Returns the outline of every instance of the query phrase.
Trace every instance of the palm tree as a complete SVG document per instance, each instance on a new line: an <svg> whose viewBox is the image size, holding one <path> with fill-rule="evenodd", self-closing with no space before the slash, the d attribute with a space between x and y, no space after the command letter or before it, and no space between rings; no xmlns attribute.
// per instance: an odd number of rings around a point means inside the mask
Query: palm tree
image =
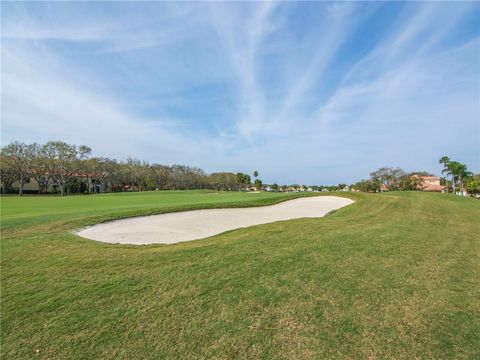
<svg viewBox="0 0 480 360"><path fill-rule="evenodd" d="M455 193L455 188L457 183L459 182L460 184L460 189L463 195L464 187L464 181L466 177L470 176L471 172L467 170L467 166L456 161L450 161L448 165L447 174L451 176L452 176L452 183L453 193Z"/></svg>
<svg viewBox="0 0 480 360"><path fill-rule="evenodd" d="M256 169L253 173L253 175L255 178L256 180L259 174L257 170Z"/></svg>
<svg viewBox="0 0 480 360"><path fill-rule="evenodd" d="M459 163L456 169L458 178L460 183L460 188L462 196L464 192L464 182L465 178L473 175L473 173L469 171L468 170L466 165L464 164Z"/></svg>
<svg viewBox="0 0 480 360"><path fill-rule="evenodd" d="M450 158L448 156L444 156L440 158L439 163L442 164L443 164L444 168L442 171L442 173L448 173L448 166L450 162ZM448 183L448 177L446 181L447 183L447 193L449 188ZM453 187L453 184L452 185Z"/></svg>
<svg viewBox="0 0 480 360"><path fill-rule="evenodd" d="M452 193L455 194L456 187L457 181L458 183L459 175L458 177L460 163L456 161L450 161L448 164L447 171L446 169L446 174L452 177Z"/></svg>

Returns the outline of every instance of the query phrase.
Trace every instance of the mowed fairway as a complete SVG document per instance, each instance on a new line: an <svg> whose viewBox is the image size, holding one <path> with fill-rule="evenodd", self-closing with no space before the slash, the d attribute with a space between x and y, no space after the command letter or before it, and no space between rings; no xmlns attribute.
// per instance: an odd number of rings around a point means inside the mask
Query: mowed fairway
<svg viewBox="0 0 480 360"><path fill-rule="evenodd" d="M352 198L356 202L324 218L301 219L262 225L224 233L208 239L172 245L133 246L105 244L76 237L70 230L102 220L187 209L268 204L292 197L278 194L263 194L188 192L153 192L94 196L2 198L1 285L1 354L3 359L85 359L108 358L122 359L263 358L270 359L353 358L404 359L421 358L444 359L448 358L475 359L480 357L480 201L447 195L410 192L379 194L335 194Z"/></svg>

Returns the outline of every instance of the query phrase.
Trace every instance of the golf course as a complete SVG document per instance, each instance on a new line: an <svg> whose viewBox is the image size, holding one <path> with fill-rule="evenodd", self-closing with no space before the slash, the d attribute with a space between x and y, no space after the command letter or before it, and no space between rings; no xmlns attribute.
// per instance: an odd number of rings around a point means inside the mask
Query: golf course
<svg viewBox="0 0 480 360"><path fill-rule="evenodd" d="M412 191L377 193L327 193L331 196L347 197L355 202L319 218L303 218L253 226L226 232L204 239L169 245L130 245L108 244L79 237L74 231L102 222L133 217L191 210L266 206L305 196L322 196L317 193L217 192L199 191L158 191L67 196L2 196L1 201L1 359L238 359L251 358L274 359L480 359L480 203L476 199L444 194Z"/></svg>

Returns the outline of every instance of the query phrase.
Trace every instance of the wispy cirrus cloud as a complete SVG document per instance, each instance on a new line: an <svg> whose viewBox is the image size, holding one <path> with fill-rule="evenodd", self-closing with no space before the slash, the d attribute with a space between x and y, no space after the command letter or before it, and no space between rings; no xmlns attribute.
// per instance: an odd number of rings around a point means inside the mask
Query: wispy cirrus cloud
<svg viewBox="0 0 480 360"><path fill-rule="evenodd" d="M201 166L207 170L260 171L265 181L319 183L356 181L375 167L388 164L436 172L437 157L447 154L479 170L479 56L480 50L478 25L480 6L475 3L239 3L16 3L2 5L2 140L45 141L55 137L78 143L88 143L101 154L123 158L131 155L166 163L178 162Z"/></svg>
<svg viewBox="0 0 480 360"><path fill-rule="evenodd" d="M126 3L121 6L125 9L117 14L94 13L86 12L81 10L77 13L76 7L60 3L52 3L46 2L38 7L42 9L36 17L35 11L27 10L22 2L14 2L8 6L7 14L14 20L7 20L2 25L2 38L7 40L40 41L57 41L77 43L96 43L102 52L125 52L156 47L169 44L190 37L197 26L201 26L208 19L200 13L202 9L194 4L187 4L180 8L173 3L165 3L166 12L157 12L139 11L139 8Z"/></svg>
<svg viewBox="0 0 480 360"><path fill-rule="evenodd" d="M480 41L478 35L468 42L453 46L440 46L452 31L460 26L466 15L473 10L471 6L458 7L453 11L428 3L405 22L398 22L396 30L388 33L382 41L351 68L327 102L320 107L318 121L319 129L346 127L353 129L358 137L371 139L375 146L371 146L370 156L379 159L375 162L378 167L396 153L404 154L403 165L410 167L428 166L428 161L432 162L439 153L450 153L454 148L459 156L471 158L471 165L478 166L480 149L479 138L479 79L471 75L479 71L478 60ZM417 153L421 150L425 159L420 160Z"/></svg>
<svg viewBox="0 0 480 360"><path fill-rule="evenodd" d="M145 150L145 143L153 142L151 130L152 120L134 115L125 104L100 91L91 89L82 84L74 82L74 77L69 78L67 70L55 64L48 64L43 60L41 68L37 66L39 58L28 53L23 54L2 48L2 59L8 64L2 89L2 133L3 141L14 141L20 135L24 141L47 141L51 139L62 139L75 143L94 143L98 153L108 155L114 143L118 148L116 153L122 157L138 154ZM186 139L174 134L167 126L160 127L156 126L155 134L164 140L158 144L159 152L174 147L181 148ZM162 125L161 119L155 119L154 124Z"/></svg>
<svg viewBox="0 0 480 360"><path fill-rule="evenodd" d="M225 49L225 56L228 61L238 83L238 90L240 97L240 101L238 105L238 117L233 130L239 130L240 135L246 137L251 145L253 145L251 135L263 130L266 117L265 108L265 97L258 80L259 65L258 58L261 54L261 46L266 37L274 31L276 26L271 18L278 4L274 2L266 2L246 10L245 16L239 18L231 8L231 5L214 3L210 4L210 10L212 18L212 23L220 40L220 45Z"/></svg>
<svg viewBox="0 0 480 360"><path fill-rule="evenodd" d="M290 113L295 110L295 107L302 103L302 99L310 89L314 86L317 81L321 80L322 76L335 57L338 51L343 45L348 36L354 31L359 21L364 15L353 18L352 15L357 7L356 4L346 3L336 3L325 8L326 15L324 23L319 30L318 37L312 45L317 49L312 55L306 68L302 70L297 80L293 84L291 88L288 92L277 117L281 120L285 120L285 117L293 115Z"/></svg>

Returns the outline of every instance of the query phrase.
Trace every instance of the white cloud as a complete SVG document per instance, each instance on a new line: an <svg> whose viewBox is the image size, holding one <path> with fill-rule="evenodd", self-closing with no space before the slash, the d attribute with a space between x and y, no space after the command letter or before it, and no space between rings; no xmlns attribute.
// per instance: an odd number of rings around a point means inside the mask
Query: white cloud
<svg viewBox="0 0 480 360"><path fill-rule="evenodd" d="M54 64L47 64L30 51L26 53L13 52L4 46L2 50L2 58L7 65L4 66L2 94L2 109L3 143L19 139L25 141L47 141L54 138L77 143L95 144L98 153L117 156L125 158L130 155L145 155L145 150L155 145L160 157L171 149L182 149L187 141L184 137L171 131L168 126L158 126L159 122L155 121L154 133L149 120L133 115L126 106L110 96L71 82L68 76L64 77L64 69ZM196 146L189 140L188 147L192 149ZM43 63L41 67L36 66L39 62ZM185 153L180 158L185 159Z"/></svg>
<svg viewBox="0 0 480 360"><path fill-rule="evenodd" d="M54 139L91 145L97 154L121 158L135 156L166 163L184 163L203 167L207 170L250 171L257 167L265 181L290 182L350 182L367 175L375 166L400 165L410 170L421 169L435 172L437 157L447 154L462 161L478 161L478 148L479 116L479 66L474 64L480 49L478 38L463 46L441 45L460 25L474 4L446 8L434 3L408 5L373 49L341 72L337 66L348 42L370 19L381 6L355 3L309 3L317 17L309 23L292 25L290 16L303 4L265 2L261 3L148 3L133 7L125 3L111 4L116 13L96 14L85 9L77 14L74 6L52 3L42 18L21 5L2 17L2 143L17 140L42 142ZM339 84L328 84L332 70L339 71Z"/></svg>

